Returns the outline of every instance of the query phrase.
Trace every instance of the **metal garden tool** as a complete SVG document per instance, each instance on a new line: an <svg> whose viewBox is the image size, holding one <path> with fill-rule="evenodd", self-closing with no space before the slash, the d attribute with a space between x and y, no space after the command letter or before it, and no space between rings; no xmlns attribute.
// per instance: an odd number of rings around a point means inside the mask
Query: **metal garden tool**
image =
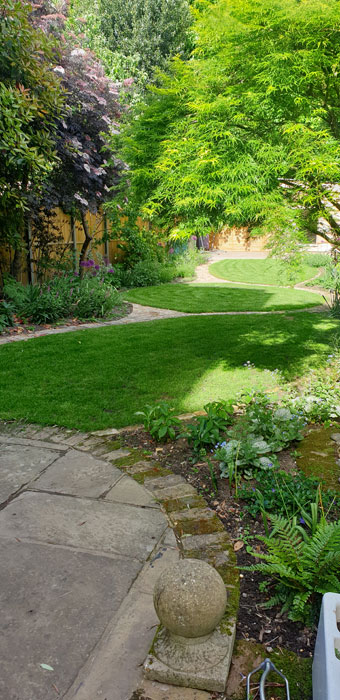
<svg viewBox="0 0 340 700"><path fill-rule="evenodd" d="M286 700L290 700L289 684L287 679L275 666L270 660L269 658L266 658L260 665L248 674L247 679L247 700L251 700L250 691L250 686L251 676L262 670L263 670L259 683L259 696L260 700L266 700L265 689L266 691L266 680L268 676L271 672L279 675L285 682L286 694Z"/></svg>

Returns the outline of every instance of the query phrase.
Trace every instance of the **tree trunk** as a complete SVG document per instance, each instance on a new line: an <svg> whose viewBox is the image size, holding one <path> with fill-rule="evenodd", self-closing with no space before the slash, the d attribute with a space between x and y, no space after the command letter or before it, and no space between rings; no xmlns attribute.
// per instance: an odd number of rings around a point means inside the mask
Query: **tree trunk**
<svg viewBox="0 0 340 700"><path fill-rule="evenodd" d="M14 249L14 255L10 265L10 275L19 282L19 277L21 272L22 258L22 248L18 247Z"/></svg>
<svg viewBox="0 0 340 700"><path fill-rule="evenodd" d="M82 279L84 272L84 268L81 263L85 261L87 256L87 252L91 242L94 237L90 235L88 223L87 224L85 212L81 211L81 219L85 237L80 253L79 262L79 274Z"/></svg>

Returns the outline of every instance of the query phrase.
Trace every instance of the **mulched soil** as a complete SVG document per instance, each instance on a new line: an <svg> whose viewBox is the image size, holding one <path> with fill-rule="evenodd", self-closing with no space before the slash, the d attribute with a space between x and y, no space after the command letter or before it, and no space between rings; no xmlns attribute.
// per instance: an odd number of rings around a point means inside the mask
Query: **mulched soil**
<svg viewBox="0 0 340 700"><path fill-rule="evenodd" d="M253 519L250 515L244 512L242 501L235 499L233 489L230 490L226 479L217 478L218 494L214 492L208 465L202 461L192 464L192 452L188 447L186 440L181 438L176 441L163 444L156 443L141 427L123 432L123 441L126 446L136 447L147 452L163 466L182 476L202 494L211 508L215 510L232 540L239 567L248 566L254 563L254 559L247 551L247 545L254 547L259 546L253 537L264 534L262 521ZM240 603L237 627L237 638L263 644L269 655L275 647L281 647L294 652L302 657L312 657L316 638L316 628L310 629L288 620L286 614L281 614L279 607L264 610L261 606L268 599L268 595L260 592L258 586L262 576L257 573L242 571L240 575ZM292 469L296 466L288 451L279 454L281 466L285 469Z"/></svg>

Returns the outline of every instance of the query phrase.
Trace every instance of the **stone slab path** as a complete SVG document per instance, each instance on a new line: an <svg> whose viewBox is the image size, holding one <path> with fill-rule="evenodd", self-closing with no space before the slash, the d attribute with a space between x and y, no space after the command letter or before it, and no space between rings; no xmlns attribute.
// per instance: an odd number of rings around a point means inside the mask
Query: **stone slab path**
<svg viewBox="0 0 340 700"><path fill-rule="evenodd" d="M203 559L216 568L226 584L228 603L221 625L228 638L228 658L230 664L234 640L239 590L235 556L228 535L216 515L191 485L138 450L121 448L118 429L111 429L89 434L58 428L0 422L0 653L1 657L0 698L6 700L176 700L211 700L212 693L166 685L143 677L142 666L149 652L159 622L153 607L153 587L163 569L186 557Z"/></svg>
<svg viewBox="0 0 340 700"><path fill-rule="evenodd" d="M89 438L80 433L61 431L56 428L25 428L21 431L3 423L0 427L0 593L1 606L0 629L0 697L4 700L98 700L129 700L141 677L141 667L152 641L158 620L153 608L152 596L154 584L163 567L179 559L176 541L158 504L150 493L114 465L123 450L109 450L105 437Z"/></svg>

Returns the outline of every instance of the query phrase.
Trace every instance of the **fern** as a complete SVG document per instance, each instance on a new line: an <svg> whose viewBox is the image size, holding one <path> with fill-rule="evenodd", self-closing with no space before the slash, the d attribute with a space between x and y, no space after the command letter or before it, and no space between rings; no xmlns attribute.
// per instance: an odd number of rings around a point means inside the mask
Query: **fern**
<svg viewBox="0 0 340 700"><path fill-rule="evenodd" d="M340 521L328 523L323 515L320 519L312 511L312 516L305 519L307 525L305 530L298 524L296 518L289 520L279 516L271 516L273 526L269 537L259 537L266 547L267 553L252 552L254 557L261 559L261 562L245 568L252 571L257 571L265 575L266 581L260 585L263 591L272 581L274 585L274 594L263 606L270 607L281 604L282 610L287 612L289 619L311 625L317 616L322 594L328 591L340 592Z"/></svg>

